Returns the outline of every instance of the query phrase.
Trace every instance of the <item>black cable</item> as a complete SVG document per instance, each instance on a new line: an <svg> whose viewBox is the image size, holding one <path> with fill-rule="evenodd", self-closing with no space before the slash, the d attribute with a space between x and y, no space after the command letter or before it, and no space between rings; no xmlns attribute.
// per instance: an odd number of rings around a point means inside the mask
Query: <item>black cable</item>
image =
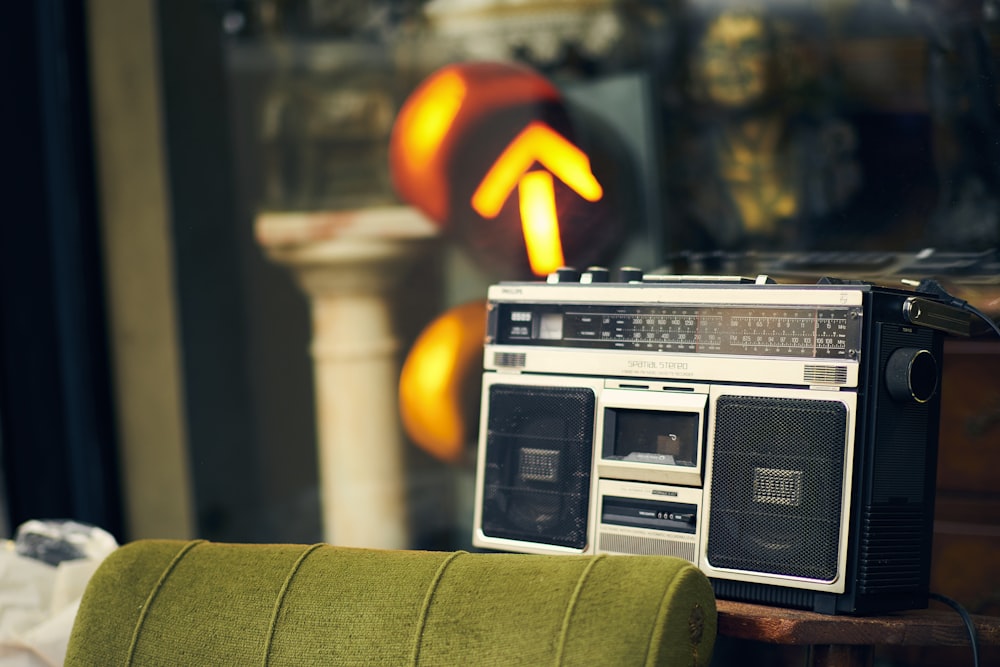
<svg viewBox="0 0 1000 667"><path fill-rule="evenodd" d="M962 308L975 315L988 324L999 337L1000 335L1000 326L990 317L971 304L965 303Z"/></svg>
<svg viewBox="0 0 1000 667"><path fill-rule="evenodd" d="M959 613L965 625L970 641L974 667L979 667L979 653L977 632L973 621L968 613L963 606L953 599L943 595L935 593L930 593L929 597L945 604L951 607Z"/></svg>
<svg viewBox="0 0 1000 667"><path fill-rule="evenodd" d="M922 279L917 286L916 290L934 295L940 298L950 305L960 308L974 315L982 320L1000 337L1000 327L992 318L966 301L951 294L936 280L932 279Z"/></svg>

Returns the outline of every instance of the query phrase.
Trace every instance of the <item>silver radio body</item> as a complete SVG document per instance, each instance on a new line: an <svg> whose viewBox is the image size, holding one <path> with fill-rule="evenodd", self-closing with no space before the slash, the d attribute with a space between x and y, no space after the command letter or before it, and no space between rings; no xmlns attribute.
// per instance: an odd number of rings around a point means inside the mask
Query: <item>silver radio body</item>
<svg viewBox="0 0 1000 667"><path fill-rule="evenodd" d="M662 554L687 558L708 574L720 597L806 608L827 613L865 613L926 606L936 465L941 347L941 332L910 322L913 293L859 285L669 284L645 282L628 284L509 283L490 287L477 466L473 543L482 548L544 554Z"/></svg>

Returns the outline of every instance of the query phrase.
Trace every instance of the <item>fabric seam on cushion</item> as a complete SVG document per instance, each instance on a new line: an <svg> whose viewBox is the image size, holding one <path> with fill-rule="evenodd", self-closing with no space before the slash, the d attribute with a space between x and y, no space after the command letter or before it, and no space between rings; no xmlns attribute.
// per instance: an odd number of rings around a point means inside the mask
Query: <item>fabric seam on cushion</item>
<svg viewBox="0 0 1000 667"><path fill-rule="evenodd" d="M420 610L412 646L410 665L415 667L418 663L424 631L432 600L443 577L445 571L458 556L468 553L463 551L457 551L448 556L440 565L428 587L427 591Z"/></svg>
<svg viewBox="0 0 1000 667"><path fill-rule="evenodd" d="M127 666L132 665L140 634L150 608L165 582L179 562L195 547L206 542L205 540L192 540L183 546L174 556L163 571L147 597L133 631L125 662Z"/></svg>
<svg viewBox="0 0 1000 667"><path fill-rule="evenodd" d="M559 667L563 662L566 640L569 630L570 622L585 583L593 569L599 561L604 560L604 555L598 555L593 557L581 573L569 600L567 606L562 623L556 650L555 660L554 664Z"/></svg>
<svg viewBox="0 0 1000 667"><path fill-rule="evenodd" d="M262 666L265 667L269 664L271 649L279 615L286 595L293 579L300 569L307 557L323 545L323 543L318 543L310 546L303 550L291 567L276 597L262 656Z"/></svg>
<svg viewBox="0 0 1000 667"><path fill-rule="evenodd" d="M678 581L695 566L687 564L678 569L666 587L660 601L660 605L647 644L647 654L645 662L646 667L651 667L655 664L653 652L654 642L657 647L662 643L663 629L666 623L666 618L669 612L670 602L674 596L674 589L681 585ZM697 646L694 646L692 651L693 655L693 665L697 665Z"/></svg>

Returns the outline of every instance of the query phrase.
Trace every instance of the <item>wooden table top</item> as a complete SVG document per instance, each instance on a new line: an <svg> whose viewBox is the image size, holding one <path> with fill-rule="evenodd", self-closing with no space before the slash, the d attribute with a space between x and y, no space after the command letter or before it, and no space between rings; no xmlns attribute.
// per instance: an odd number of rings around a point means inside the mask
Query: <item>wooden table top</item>
<svg viewBox="0 0 1000 667"><path fill-rule="evenodd" d="M959 614L952 609L934 604L931 609L906 611L879 616L833 616L806 611L724 600L718 600L718 633L723 636L786 645L898 645L921 646L969 646L969 638L964 624ZM971 615L976 627L980 646L1000 645L1000 617Z"/></svg>

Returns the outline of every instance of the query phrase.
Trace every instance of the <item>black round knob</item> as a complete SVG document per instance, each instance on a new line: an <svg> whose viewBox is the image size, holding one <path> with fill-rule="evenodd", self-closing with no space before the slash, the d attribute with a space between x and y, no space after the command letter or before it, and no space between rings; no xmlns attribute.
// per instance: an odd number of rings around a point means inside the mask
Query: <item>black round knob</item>
<svg viewBox="0 0 1000 667"><path fill-rule="evenodd" d="M572 267L560 267L556 272L558 276L558 282L563 283L579 282L580 278L580 271Z"/></svg>
<svg viewBox="0 0 1000 667"><path fill-rule="evenodd" d="M939 377L939 365L933 354L926 349L907 347L898 349L891 354L886 364L885 375L886 388L894 399L905 402L926 403L934 396L937 390Z"/></svg>
<svg viewBox="0 0 1000 667"><path fill-rule="evenodd" d="M643 270L640 268L627 266L619 268L619 281L625 283L642 282L644 274Z"/></svg>
<svg viewBox="0 0 1000 667"><path fill-rule="evenodd" d="M608 283L610 279L610 271L604 267L592 266L587 268L580 278L580 283Z"/></svg>

